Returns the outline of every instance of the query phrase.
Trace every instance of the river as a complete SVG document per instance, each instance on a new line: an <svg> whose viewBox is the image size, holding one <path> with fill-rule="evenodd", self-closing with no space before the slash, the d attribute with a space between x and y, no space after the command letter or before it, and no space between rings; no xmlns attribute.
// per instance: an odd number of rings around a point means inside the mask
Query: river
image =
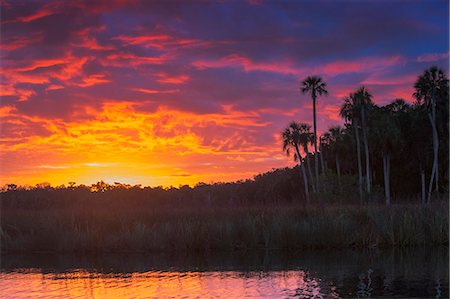
<svg viewBox="0 0 450 299"><path fill-rule="evenodd" d="M304 251L286 254L279 251L245 252L238 253L198 255L142 254L112 254L95 256L46 254L24 255L3 255L1 260L0 289L2 298L291 298L438 298L449 298L448 269L449 263L448 248L417 248L406 250L380 250L360 251L356 250L334 251Z"/></svg>

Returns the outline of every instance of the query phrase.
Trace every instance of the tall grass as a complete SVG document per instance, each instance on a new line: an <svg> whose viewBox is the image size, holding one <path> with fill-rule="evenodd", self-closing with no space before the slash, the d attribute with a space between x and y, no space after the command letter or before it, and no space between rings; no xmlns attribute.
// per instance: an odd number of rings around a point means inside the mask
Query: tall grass
<svg viewBox="0 0 450 299"><path fill-rule="evenodd" d="M447 245L449 240L448 230L449 224L448 201L426 206L410 204L396 205L389 207L379 205L363 206L348 205L344 206L299 206L293 205L249 207L213 207L140 209L137 207L119 210L107 208L92 210L52 209L45 210L3 209L1 215L1 248L3 252L103 252L140 251L191 252L269 249L295 250L303 248L384 247L403 247L423 245Z"/></svg>

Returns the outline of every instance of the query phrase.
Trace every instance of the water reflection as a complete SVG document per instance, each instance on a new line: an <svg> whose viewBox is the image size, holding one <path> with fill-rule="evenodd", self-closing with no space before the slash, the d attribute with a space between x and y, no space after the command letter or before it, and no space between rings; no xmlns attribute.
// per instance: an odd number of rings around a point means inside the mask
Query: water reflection
<svg viewBox="0 0 450 299"><path fill-rule="evenodd" d="M448 298L448 248L440 248L403 251L395 251L361 252L357 251L319 252L303 252L288 255L276 251L239 254L227 254L200 256L141 255L137 254L92 256L54 255L44 255L34 256L26 255L2 256L0 286L3 298L154 298L158 297L187 298L228 298L257 297L337 298L346 297L369 298L381 297L390 298L418 297L435 298Z"/></svg>

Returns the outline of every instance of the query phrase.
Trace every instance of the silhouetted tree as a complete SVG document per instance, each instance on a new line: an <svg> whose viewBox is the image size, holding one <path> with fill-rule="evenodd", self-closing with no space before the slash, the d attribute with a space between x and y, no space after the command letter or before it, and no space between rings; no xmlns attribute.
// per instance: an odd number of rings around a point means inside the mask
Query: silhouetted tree
<svg viewBox="0 0 450 299"><path fill-rule="evenodd" d="M390 178L390 169L391 155L401 143L400 131L394 115L394 111L388 109L392 107L376 108L373 117L372 139L374 143L374 147L381 153L383 164L383 175L384 181L385 201L386 205L390 205L391 201Z"/></svg>
<svg viewBox="0 0 450 299"><path fill-rule="evenodd" d="M428 110L428 116L432 129L433 153L433 164L430 178L427 201L430 202L433 186L433 180L435 180L435 187L437 194L439 191L439 139L437 125L437 116L436 107L438 100L438 96L447 93L448 95L448 80L443 70L433 66L425 71L417 80L414 85L415 91L414 95L416 98L419 104L423 104Z"/></svg>
<svg viewBox="0 0 450 299"><path fill-rule="evenodd" d="M373 105L372 96L363 85L354 94L354 96L359 109L361 125L364 143L365 152L366 184L366 189L369 196L371 192L370 159L369 155L368 132L368 122L369 114Z"/></svg>
<svg viewBox="0 0 450 299"><path fill-rule="evenodd" d="M313 113L314 139L313 143L314 143L315 170L316 180L315 184L318 191L319 189L319 174L318 161L317 140L317 136L316 113L316 106L317 96L326 95L328 94L327 87L326 83L322 79L321 77L315 76L310 76L301 82L301 93L310 93L313 101Z"/></svg>
<svg viewBox="0 0 450 299"><path fill-rule="evenodd" d="M299 147L301 144L302 137L302 133L301 124L292 121L289 125L281 134L283 145L283 151L285 151L288 157L294 149L294 160L297 161L302 172L304 183L305 197L306 195L307 202L309 202L309 198L308 181L306 174L305 169L302 164L302 159Z"/></svg>
<svg viewBox="0 0 450 299"><path fill-rule="evenodd" d="M359 131L358 127L360 122L359 106L358 99L351 93L348 97L344 98L344 102L340 109L340 115L345 121L350 123L354 130L356 144L357 150L358 178L359 193L361 204L363 199L362 182L362 172L361 151L361 147L360 142Z"/></svg>

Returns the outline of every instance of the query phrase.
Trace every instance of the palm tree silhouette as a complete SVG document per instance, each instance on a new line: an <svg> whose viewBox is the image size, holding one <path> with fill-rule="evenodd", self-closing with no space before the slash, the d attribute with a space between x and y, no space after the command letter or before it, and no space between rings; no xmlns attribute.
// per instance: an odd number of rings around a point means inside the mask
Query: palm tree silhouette
<svg viewBox="0 0 450 299"><path fill-rule="evenodd" d="M415 90L414 96L417 100L419 104L423 104L427 107L429 120L432 127L433 145L433 153L434 157L433 162L432 171L429 184L428 197L427 201L429 202L431 198L433 181L435 178L435 187L437 194L439 191L439 165L438 161L439 145L439 140L437 128L436 110L437 98L438 94L448 91L448 81L443 70L433 66L425 71L417 80L414 85Z"/></svg>
<svg viewBox="0 0 450 299"><path fill-rule="evenodd" d="M394 102L393 105L375 109L373 117L373 127L371 131L371 136L377 150L377 152L381 152L383 163L383 173L384 181L385 201L386 205L390 205L391 201L390 182L390 166L391 156L402 142L400 129L396 120L395 115L396 104Z"/></svg>
<svg viewBox="0 0 450 299"><path fill-rule="evenodd" d="M306 160L308 171L309 176L311 181L313 192L317 192L318 191L315 185L315 181L313 176L312 173L310 165L310 156L308 146L309 144L313 144L314 140L313 135L310 130L311 130L311 126L309 124L303 123L298 123L300 132L300 144L301 144L306 155Z"/></svg>
<svg viewBox="0 0 450 299"><path fill-rule="evenodd" d="M358 128L360 120L359 119L359 108L357 99L352 92L349 96L344 98L344 102L340 109L339 115L347 122L350 122L352 127L354 128L355 138L357 150L358 177L360 201L362 203L363 196L362 185L362 172L361 151L361 147L360 143L359 130Z"/></svg>
<svg viewBox="0 0 450 299"><path fill-rule="evenodd" d="M370 195L371 191L370 163L369 151L368 138L368 120L369 114L373 105L372 96L363 85L354 94L355 99L356 97L356 102L360 111L360 118L364 143L365 153L366 175L366 188L368 194Z"/></svg>
<svg viewBox="0 0 450 299"><path fill-rule="evenodd" d="M316 186L316 190L319 190L319 172L317 144L317 136L316 113L316 104L317 96L326 95L328 94L327 87L326 83L323 81L321 77L317 76L310 76L301 82L301 91L303 94L310 93L313 101L313 114L314 138L315 164Z"/></svg>
<svg viewBox="0 0 450 299"><path fill-rule="evenodd" d="M283 151L286 152L287 156L290 156L292 150L294 150L294 161L299 162L299 167L302 172L304 183L305 195L307 202L309 202L309 198L308 181L305 169L304 164L301 156L299 147L303 138L302 133L301 124L292 121L289 125L281 134L283 145Z"/></svg>

